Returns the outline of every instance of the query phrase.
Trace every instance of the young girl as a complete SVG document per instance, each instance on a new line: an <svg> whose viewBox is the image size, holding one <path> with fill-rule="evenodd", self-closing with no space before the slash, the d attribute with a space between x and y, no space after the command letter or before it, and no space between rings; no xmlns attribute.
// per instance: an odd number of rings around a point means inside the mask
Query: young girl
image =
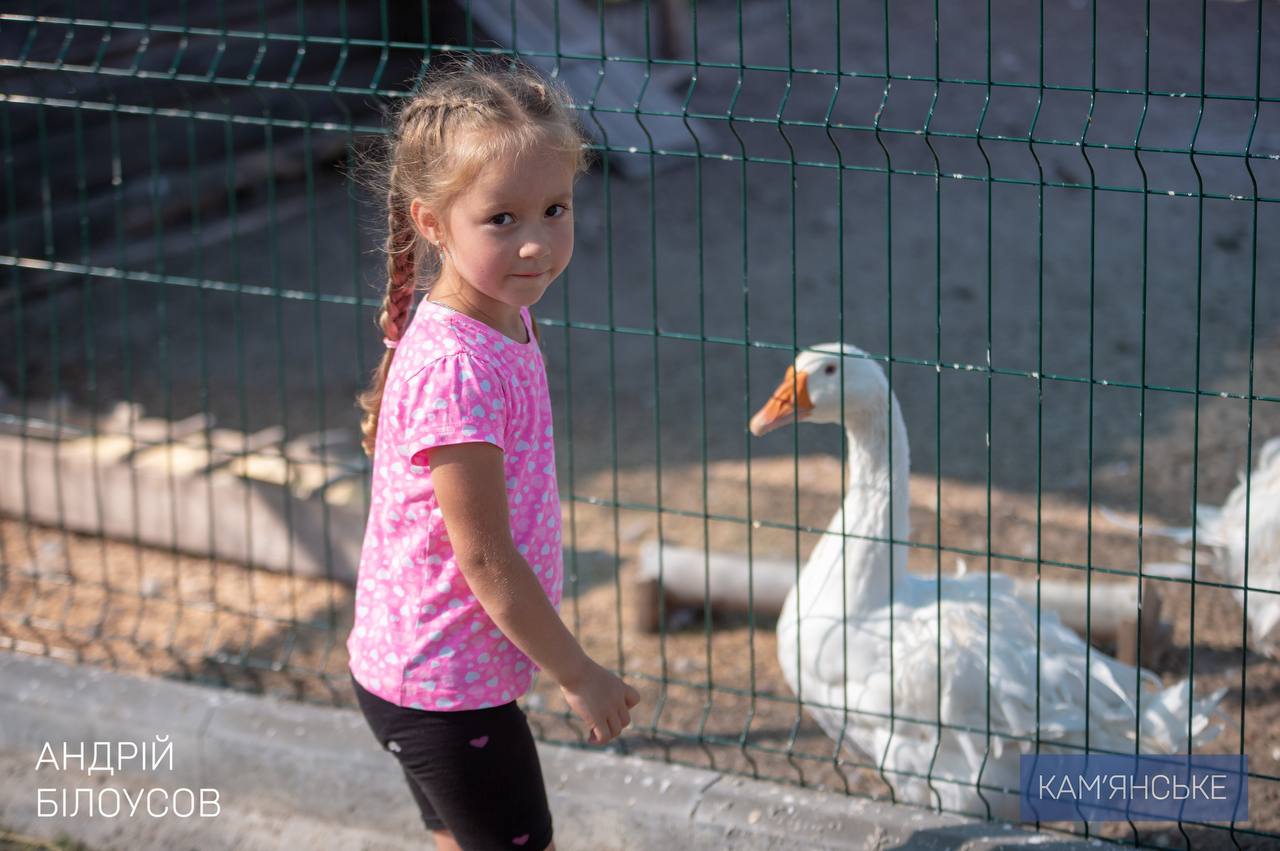
<svg viewBox="0 0 1280 851"><path fill-rule="evenodd" d="M528 692L535 670L548 673L589 729L589 742L604 745L627 727L639 693L588 657L557 615L562 589L562 548L551 412L543 360L529 310L567 265L573 250L572 192L586 164L582 137L565 96L529 69L506 61L483 63L472 58L434 71L398 114L390 142L386 296L378 319L387 351L361 401L366 450L373 458L372 497L358 577L354 625L347 642L354 688L362 711L379 741L401 764L425 823L441 849L552 848L552 824L534 741L517 699ZM428 295L410 316L418 280L431 280Z"/></svg>

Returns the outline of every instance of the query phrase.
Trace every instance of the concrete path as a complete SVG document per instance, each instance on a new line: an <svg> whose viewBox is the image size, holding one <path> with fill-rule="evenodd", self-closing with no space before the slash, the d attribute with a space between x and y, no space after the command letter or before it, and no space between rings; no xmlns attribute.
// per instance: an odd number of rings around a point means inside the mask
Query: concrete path
<svg viewBox="0 0 1280 851"><path fill-rule="evenodd" d="M0 664L0 823L25 834L51 838L63 832L96 849L227 851L247 849L319 849L377 851L431 847L399 773L354 710L310 706L159 679L141 678L24 655L4 654ZM541 745L540 753L557 825L557 846L564 851L635 851L665 847L691 851L718 849L994 849L1030 845L1064 851L1089 845L1016 829L602 752ZM134 771L87 771L65 764L63 745L75 753L83 741L86 770L92 763L93 743L135 743L144 754L165 736L173 757L151 772L151 760L128 760ZM144 804L133 813L65 817L76 788L92 789L80 796L109 804L129 799L106 788L126 790L133 800L155 788L152 817ZM181 817L163 806L171 792L176 811L181 789L217 789L218 815ZM43 798L60 806L63 789L69 804L57 817L40 817L40 789L56 789ZM53 761L41 757L46 742L52 746Z"/></svg>

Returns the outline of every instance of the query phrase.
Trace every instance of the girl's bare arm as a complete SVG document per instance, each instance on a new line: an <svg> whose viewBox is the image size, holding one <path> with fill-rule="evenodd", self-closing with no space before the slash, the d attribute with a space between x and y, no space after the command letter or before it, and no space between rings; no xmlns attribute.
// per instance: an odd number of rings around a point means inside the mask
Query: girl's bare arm
<svg viewBox="0 0 1280 851"><path fill-rule="evenodd" d="M439 447L429 452L430 472L459 569L486 612L507 637L557 682L571 708L590 726L589 742L601 745L616 737L631 723L629 711L641 700L636 690L589 658L559 617L526 560L517 552L510 531L502 451L488 443L468 443Z"/></svg>
<svg viewBox="0 0 1280 851"><path fill-rule="evenodd" d="M571 683L580 678L591 661L553 607L525 558L516 550L510 530L502 451L492 444L478 442L442 446L429 451L431 475L455 557L467 583L487 613L509 639L560 684Z"/></svg>

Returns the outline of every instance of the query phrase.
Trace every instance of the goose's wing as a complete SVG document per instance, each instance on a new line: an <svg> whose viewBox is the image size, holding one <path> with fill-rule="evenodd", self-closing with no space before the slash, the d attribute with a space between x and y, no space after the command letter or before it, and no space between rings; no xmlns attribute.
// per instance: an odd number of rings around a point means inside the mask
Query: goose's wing
<svg viewBox="0 0 1280 851"><path fill-rule="evenodd" d="M1193 700L1186 680L1165 689L1154 673L1126 664L1088 645L1078 634L1062 625L1056 616L1042 617L1038 640L1032 619L1034 611L1017 600L1002 597L999 608L993 605L994 634L1000 634L1003 648L1027 647L1021 656L1013 649L1001 659L1002 671L992 664L993 677L1029 676L1029 684L1038 672L1037 699L1025 700L1026 689L1000 688L1002 717L1014 732L1039 729L1040 741L1062 745L1085 746L1095 750L1128 751L1136 740L1142 753L1171 753L1185 748L1188 731L1193 745L1203 745L1219 734L1218 707L1225 689ZM1028 723L1026 713L1038 709L1038 723Z"/></svg>
<svg viewBox="0 0 1280 851"><path fill-rule="evenodd" d="M850 707L863 712L862 721L871 726L876 718L900 717L911 720L895 724L897 735L931 744L937 740L938 723L974 733L977 738L958 742L988 741L997 756L1005 746L1027 751L1038 734L1042 743L1126 750L1140 737L1144 752L1173 752L1186 736L1188 710L1192 713L1191 729L1198 743L1209 740L1215 732L1211 717L1220 695L1190 702L1184 683L1164 690L1155 675L1121 662L1088 645L1050 613L1043 614L1037 627L1034 611L1013 596L994 595L989 614L986 602L958 602L880 610L843 637L845 646L861 648L851 669L835 651L842 638L834 629L825 633L825 647L815 647L801 673L813 692L824 693L835 706L847 698ZM890 620L892 624L892 669L888 650Z"/></svg>

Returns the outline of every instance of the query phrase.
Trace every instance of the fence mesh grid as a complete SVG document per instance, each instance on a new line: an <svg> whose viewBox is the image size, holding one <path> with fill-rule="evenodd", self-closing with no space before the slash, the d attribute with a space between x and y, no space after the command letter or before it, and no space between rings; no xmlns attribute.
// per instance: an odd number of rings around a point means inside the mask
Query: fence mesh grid
<svg viewBox="0 0 1280 851"><path fill-rule="evenodd" d="M1150 847L1267 847L1280 837L1280 653L1268 628L1280 588L1280 456L1266 440L1280 433L1280 256L1274 238L1280 189L1280 17L1269 2L1104 4L877 2L477 0L424 4L174 3L47 2L0 12L0 126L6 218L0 324L0 640L7 649L327 703L350 703L345 646L369 488L352 401L381 352L371 321L381 300L378 200L361 183L357 156L383 133L382 107L405 97L419 71L442 51L516 54L565 82L601 159L578 186L576 259L538 308L552 386L566 535L566 617L592 656L635 681L646 698L622 751L848 794L912 801L904 783L925 781L927 804L945 799L947 746L912 770L813 718L824 712L906 734L920 727L976 742L980 811L1002 790L983 773L1004 748L1043 745L1040 716L1030 736L993 727L992 677L967 716L944 707L945 658L957 637L937 628L932 659L888 657L887 675L918 664L936 680L924 702L891 692L885 708L829 703L786 684L767 583L793 584L827 536L858 538L839 509L860 506L843 475L851 456L839 430L800 427L753 439L745 427L799 351L825 340L851 341L889 377L912 442L887 448L904 470L889 481L893 535L912 573L939 588L956 572L985 577L987 608L1007 574L1035 608L1037 646L1051 591L1076 601L1057 612L1089 641L1077 666L1117 654L1202 697L1222 689L1223 734L1199 747L1184 716L1178 750L1249 755L1250 822L1053 827ZM584 745L586 736L549 683L539 682L525 703L541 740ZM1096 752L1111 731L1091 715L1082 747ZM845 641L830 657L845 672L863 648ZM986 672L1002 665L986 632Z"/></svg>

